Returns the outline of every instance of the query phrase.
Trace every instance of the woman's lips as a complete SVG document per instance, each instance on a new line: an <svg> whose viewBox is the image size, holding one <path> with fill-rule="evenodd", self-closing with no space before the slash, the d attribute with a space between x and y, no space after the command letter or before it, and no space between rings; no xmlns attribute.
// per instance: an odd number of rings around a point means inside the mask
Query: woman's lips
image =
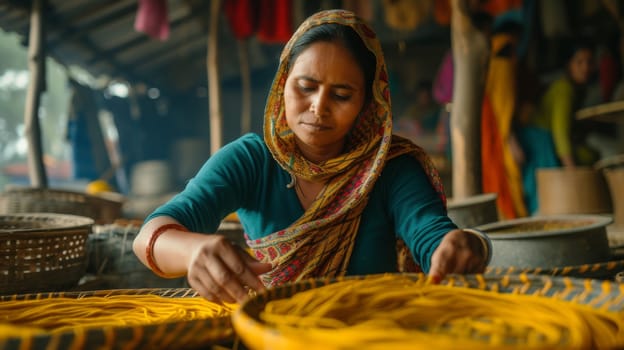
<svg viewBox="0 0 624 350"><path fill-rule="evenodd" d="M322 124L301 122L303 123L300 124L305 128L309 130L316 131L322 131L330 129L330 127Z"/></svg>

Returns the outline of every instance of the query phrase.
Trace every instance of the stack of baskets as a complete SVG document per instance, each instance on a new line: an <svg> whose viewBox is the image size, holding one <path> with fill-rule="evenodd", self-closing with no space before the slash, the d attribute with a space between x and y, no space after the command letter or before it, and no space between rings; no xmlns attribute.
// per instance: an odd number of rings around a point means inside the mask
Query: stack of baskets
<svg viewBox="0 0 624 350"><path fill-rule="evenodd" d="M64 190L23 187L15 187L0 193L0 214L29 213L47 212L52 213L68 214L88 217L94 219L96 224L103 224L110 223L122 216L122 207L123 201L119 198L112 198L91 195L84 193Z"/></svg>
<svg viewBox="0 0 624 350"><path fill-rule="evenodd" d="M63 290L76 286L86 270L87 254L86 243L94 221L86 217L62 214L42 213L0 215L0 294L7 294Z"/></svg>

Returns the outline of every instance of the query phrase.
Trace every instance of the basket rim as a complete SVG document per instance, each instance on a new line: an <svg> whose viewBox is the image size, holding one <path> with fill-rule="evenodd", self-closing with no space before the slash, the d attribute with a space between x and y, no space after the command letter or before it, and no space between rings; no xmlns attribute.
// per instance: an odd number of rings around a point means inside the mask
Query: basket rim
<svg viewBox="0 0 624 350"><path fill-rule="evenodd" d="M584 302L579 301L582 305L598 299L607 304L607 298L602 295L587 301L594 294L584 293L589 290L595 292L602 291L613 297L612 301L618 301L608 309L614 312L622 312L624 308L624 300L620 297L624 290L620 290L622 285L616 282L568 277L555 277L520 273L503 275L483 274L462 275L456 274L449 274L439 284L455 288L468 288L486 290L495 293L519 293L525 295L536 295L534 288L540 288L537 292L546 297L550 297L548 293L563 292L566 297L561 297L562 300L584 295ZM401 275L420 282L428 277L423 273L392 273L386 274L349 276L333 278L317 278L288 283L280 286L262 291L244 301L237 310L232 313L232 324L236 333L244 343L251 337L257 337L259 333L266 335L273 341L279 338L287 341L291 341L279 331L269 326L254 313L254 309L264 308L269 301L287 298L297 293L338 282L379 277L383 275Z"/></svg>
<svg viewBox="0 0 624 350"><path fill-rule="evenodd" d="M104 334L117 333L131 333L140 327L141 339L147 334L155 334L161 327L177 329L182 324L202 326L202 330L206 331L207 342L213 342L232 339L234 334L230 315L211 318L207 318L184 321L164 321L143 325L122 325L86 328L83 335L85 344L89 345L89 341L92 337L96 342L100 342ZM43 299L60 297L81 298L95 296L124 295L155 295L173 298L195 297L199 294L191 288L139 288L135 289L109 289L85 291L72 291L16 294L0 296L0 303L9 301ZM76 332L69 330L54 333L48 332L25 336L6 336L0 335L0 344L9 342L26 343L38 342L42 341L49 344L53 339L70 338L75 336ZM207 331L205 327L210 327Z"/></svg>
<svg viewBox="0 0 624 350"><path fill-rule="evenodd" d="M73 190L66 189L46 188L26 187L16 186L5 189L3 193L0 193L0 197L3 194L12 194L35 193L50 193L62 195L63 194L71 195L82 196L88 199L93 200L118 204L122 204L125 200L124 196L113 192L107 193L101 196Z"/></svg>
<svg viewBox="0 0 624 350"><path fill-rule="evenodd" d="M4 229L0 228L0 235L9 235L15 233L20 233L39 232L37 233L52 232L65 231L69 229L76 229L89 228L93 226L96 220L88 217L70 214L53 213L45 212L34 212L32 213L24 213L0 214L0 223L9 219L22 220L26 218L39 218L63 220L67 220L61 225L51 227L41 228L26 228Z"/></svg>

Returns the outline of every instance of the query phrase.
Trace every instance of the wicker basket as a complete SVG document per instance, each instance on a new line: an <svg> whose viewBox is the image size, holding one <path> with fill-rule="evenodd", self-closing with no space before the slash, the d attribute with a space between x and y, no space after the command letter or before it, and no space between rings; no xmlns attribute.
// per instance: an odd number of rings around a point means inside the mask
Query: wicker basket
<svg viewBox="0 0 624 350"><path fill-rule="evenodd" d="M494 293L506 293L532 295L555 299L565 300L615 312L622 312L624 305L623 291L621 285L613 282L585 279L586 280L563 277L518 274L501 276L483 275L449 275L440 283L453 287L463 287L484 290ZM286 330L274 328L261 319L260 315L269 301L288 298L300 292L345 280L375 278L375 274L368 276L351 276L334 279L328 278L312 279L268 289L247 300L232 314L232 324L236 333L247 347L254 350L269 349L286 349L339 348L329 340L314 337L314 344L309 343L310 339L301 339ZM485 342L479 349L535 349L527 344L511 343L497 346L488 346L484 339L478 339ZM423 274L406 274L410 279L424 283L427 277ZM452 348L475 348L464 346L458 341ZM371 345L376 345L376 349L382 348L383 344L371 340ZM569 348L563 344L555 348ZM422 348L412 344L411 348ZM400 346L394 343L396 349ZM357 305L356 298L353 305Z"/></svg>
<svg viewBox="0 0 624 350"><path fill-rule="evenodd" d="M90 218L72 215L45 213L31 213L28 214L0 215L0 294L7 294L62 290L75 286L86 270L87 255L86 243L94 221Z"/></svg>
<svg viewBox="0 0 624 350"><path fill-rule="evenodd" d="M27 213L45 212L85 216L94 219L97 224L103 224L110 223L122 216L122 207L123 201L118 198L106 198L99 196L95 196L84 193L63 190L15 187L7 190L0 194L0 214Z"/></svg>
<svg viewBox="0 0 624 350"><path fill-rule="evenodd" d="M98 327L89 328L83 331L68 331L35 335L14 336L9 334L0 334L0 348L7 350L29 350L92 349L194 349L199 348L208 349L210 345L226 344L232 341L234 337L233 330L229 316L199 319L181 322L162 322L139 326L126 326ZM46 293L15 295L0 297L0 302L16 300L28 300L63 297L68 298L87 298L93 296L138 295L156 295L173 298L195 297L197 293L193 290L188 288L176 288L170 289L159 288L155 289L126 289L55 293Z"/></svg>

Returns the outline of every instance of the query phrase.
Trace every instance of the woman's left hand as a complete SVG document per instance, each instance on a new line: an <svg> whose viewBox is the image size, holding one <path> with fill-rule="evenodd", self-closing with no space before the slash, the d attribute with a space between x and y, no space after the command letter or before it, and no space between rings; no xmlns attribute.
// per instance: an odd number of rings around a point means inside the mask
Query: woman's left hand
<svg viewBox="0 0 624 350"><path fill-rule="evenodd" d="M438 247L434 252L431 258L431 265L429 275L433 281L439 281L444 278L446 274L455 273L463 274L468 273L481 273L485 270L487 257L481 238L474 234L458 229L449 232L445 236Z"/></svg>

